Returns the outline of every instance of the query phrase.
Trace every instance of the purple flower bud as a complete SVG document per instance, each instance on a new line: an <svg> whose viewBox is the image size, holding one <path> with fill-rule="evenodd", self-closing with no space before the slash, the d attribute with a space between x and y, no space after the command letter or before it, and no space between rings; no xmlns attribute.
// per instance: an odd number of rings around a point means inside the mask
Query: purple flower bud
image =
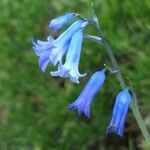
<svg viewBox="0 0 150 150"><path fill-rule="evenodd" d="M51 20L50 24L49 22L49 27L52 31L56 31L60 29L66 25L67 23L71 21L76 14L74 13L66 13L66 14Z"/></svg>

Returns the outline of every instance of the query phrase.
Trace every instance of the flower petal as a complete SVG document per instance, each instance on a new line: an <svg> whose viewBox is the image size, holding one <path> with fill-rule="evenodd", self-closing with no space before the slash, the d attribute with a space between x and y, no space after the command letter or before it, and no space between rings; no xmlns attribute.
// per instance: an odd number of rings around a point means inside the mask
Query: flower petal
<svg viewBox="0 0 150 150"><path fill-rule="evenodd" d="M41 57L40 55L39 62L39 66L44 73L45 71L47 66L50 61L49 55L47 53L43 54Z"/></svg>
<svg viewBox="0 0 150 150"><path fill-rule="evenodd" d="M53 38L49 39L48 41L44 41L33 39L32 40L33 45L33 49L36 55L39 56L44 55L42 54L46 51L51 51L53 46L54 46L53 43L54 42Z"/></svg>

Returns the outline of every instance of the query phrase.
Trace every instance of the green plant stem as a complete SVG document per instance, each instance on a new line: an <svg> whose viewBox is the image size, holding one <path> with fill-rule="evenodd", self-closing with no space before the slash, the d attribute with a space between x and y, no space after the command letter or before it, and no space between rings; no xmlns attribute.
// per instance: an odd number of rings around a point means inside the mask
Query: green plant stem
<svg viewBox="0 0 150 150"><path fill-rule="evenodd" d="M125 83L122 76L119 68L116 61L111 49L109 45L105 39L103 38L105 37L102 37L102 41L104 45L104 46L106 49L108 55L110 59L113 66L113 69L117 71L116 75L121 87L123 88L121 89L125 89L126 87Z"/></svg>
<svg viewBox="0 0 150 150"><path fill-rule="evenodd" d="M131 108L135 118L136 118L136 120L138 124L145 139L148 145L150 146L150 135L147 129L143 120L139 111L139 107L138 107L136 95L134 91L132 89L132 96L133 100L131 104Z"/></svg>
<svg viewBox="0 0 150 150"><path fill-rule="evenodd" d="M105 39L104 35L102 33L99 28L99 25L97 26L96 27L97 30L99 34L98 38L97 36L93 36L87 35L86 38L88 38L100 44L102 44L103 42L103 44L106 49L108 55L111 61L113 68L113 69L117 70L116 76L119 82L122 89L125 89L127 87L124 80L123 79L123 78L118 65L116 60L114 56L111 48L108 43ZM146 141L149 145L150 147L150 135L141 116L141 114L140 114L138 106L135 92L132 89L132 95L133 93L132 100L133 98L131 105L131 109L137 122Z"/></svg>
<svg viewBox="0 0 150 150"><path fill-rule="evenodd" d="M139 126L144 137L148 144L150 141L150 136L148 131L143 120L139 111L138 104L137 106L137 101L136 97L135 92L132 91L133 95L132 98L133 100L131 104L131 108L135 118ZM104 43L104 45L109 56L111 60L112 66L113 64L114 69L118 71L116 74L116 76L123 90L124 89L127 87L124 81L119 68L116 61L111 49L109 45L104 38L103 36L102 39Z"/></svg>

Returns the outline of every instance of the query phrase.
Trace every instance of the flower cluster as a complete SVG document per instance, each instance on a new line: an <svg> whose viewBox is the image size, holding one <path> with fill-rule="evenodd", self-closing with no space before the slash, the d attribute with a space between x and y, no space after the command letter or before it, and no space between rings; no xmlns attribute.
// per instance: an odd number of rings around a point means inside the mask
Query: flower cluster
<svg viewBox="0 0 150 150"><path fill-rule="evenodd" d="M39 57L38 63L41 70L45 72L48 64L51 63L55 66L57 66L57 71L50 71L50 75L55 77L58 76L64 78L69 78L74 83L79 83L79 78L86 76L86 73L80 74L78 69L83 38L84 28L90 23L85 19L81 19L77 14L73 13L66 13L65 15L58 17L54 19L49 23L49 27L53 32L57 31L63 27L77 17L77 20L73 22L67 30L60 34L55 40L53 36L48 36L47 41L43 41L34 39L32 40L34 53ZM103 69L98 71L93 74L85 86L79 97L71 104L68 106L68 110L77 109L79 116L83 114L89 118L90 116L90 108L93 100L98 91L99 91L104 83L106 77L105 73L108 68ZM126 115L131 101L131 97L128 88L126 88L118 94L116 98L111 121L107 129L106 133L114 133L120 136L124 135L123 134L124 127ZM63 57L66 57L65 62L62 61Z"/></svg>
<svg viewBox="0 0 150 150"><path fill-rule="evenodd" d="M51 63L55 66L57 65L57 70L49 73L53 76L59 76L63 78L67 78L69 77L71 81L75 83L79 83L79 77L83 77L87 75L85 74L80 74L78 70L78 68L80 57L81 48L83 39L83 35L84 29L88 22L80 19L76 21L65 31L56 39L55 39L51 36L48 37L46 41L37 40L33 39L32 41L33 45L33 49L35 53L39 58L39 65L40 69L44 72L46 69L48 64ZM64 15L54 19L50 22L49 26L52 31L56 31L60 29L73 19L76 15L75 13L67 13ZM66 56L66 60L64 64L63 64L62 60L65 53L67 53Z"/></svg>

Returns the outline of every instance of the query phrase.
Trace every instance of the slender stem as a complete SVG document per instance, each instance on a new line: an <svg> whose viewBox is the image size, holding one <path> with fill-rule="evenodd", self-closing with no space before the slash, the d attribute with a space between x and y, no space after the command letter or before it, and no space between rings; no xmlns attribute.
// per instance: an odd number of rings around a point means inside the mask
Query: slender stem
<svg viewBox="0 0 150 150"><path fill-rule="evenodd" d="M102 39L102 40L106 49L107 53L109 56L111 60L114 70L118 70L117 71L116 75L121 87L122 87L123 90L124 88L125 90L126 86L121 73L116 61L111 49L108 43L107 42L104 38L103 36Z"/></svg>
<svg viewBox="0 0 150 150"><path fill-rule="evenodd" d="M125 89L126 87L125 81L124 81L120 70L116 60L113 54L112 50L107 41L106 41L104 36L99 28L99 25L95 24L95 26L99 34L99 35L96 39L96 36L87 36L87 38L91 39L96 42L100 44L103 43L103 44L106 49L108 55L111 61L112 65L115 70L117 70L116 76L119 82L122 89ZM148 145L150 146L150 135L141 116L141 114L140 114L137 102L137 100L135 92L132 89L132 96L133 94L132 98L133 100L131 104L131 109L138 124L140 129L141 129L141 131Z"/></svg>
<svg viewBox="0 0 150 150"><path fill-rule="evenodd" d="M136 119L138 124L145 139L147 143L147 145L148 143L150 147L150 142L149 144L150 140L150 136L148 131L143 120L139 111L139 107L138 107L136 95L134 91L132 89L132 94L133 100L131 104L131 108L133 112L134 116Z"/></svg>

